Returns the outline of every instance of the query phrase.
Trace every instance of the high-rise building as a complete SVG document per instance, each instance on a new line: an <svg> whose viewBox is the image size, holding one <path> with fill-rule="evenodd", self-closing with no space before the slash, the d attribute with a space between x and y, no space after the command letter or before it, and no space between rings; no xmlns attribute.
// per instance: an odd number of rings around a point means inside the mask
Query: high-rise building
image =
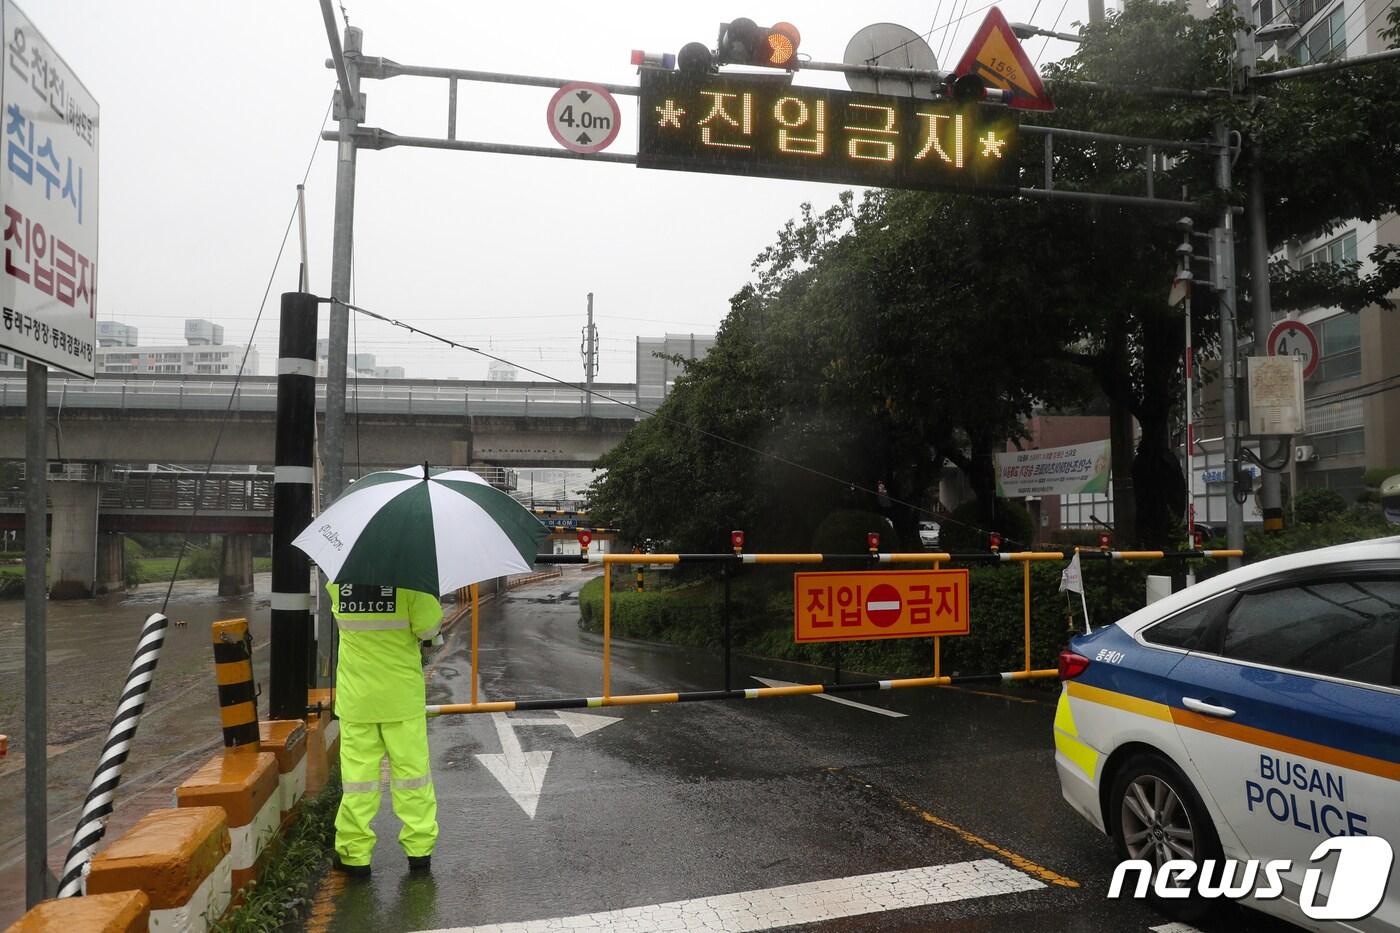
<svg viewBox="0 0 1400 933"><path fill-rule="evenodd" d="M715 345L715 335L668 334L663 338L636 338L636 380L639 406L652 411L668 396L676 378L685 370L672 361L673 356L693 360L704 358Z"/></svg>
<svg viewBox="0 0 1400 933"><path fill-rule="evenodd" d="M1297 316L1314 331L1319 341L1320 365L1306 385L1306 436L1293 438L1297 488L1328 488L1353 500L1362 490L1365 471L1380 468L1400 469L1400 327L1400 317L1373 305L1354 313L1335 307L1314 307ZM1283 56L1304 64L1330 57L1345 58L1386 50L1388 43L1379 34L1387 25L1385 0L1258 0L1251 6L1256 25L1297 27L1264 50L1265 57ZM1359 261L1362 275L1375 271L1369 256L1377 246L1400 243L1400 218L1393 214L1371 221L1339 219L1335 229L1312 238L1290 243L1273 256L1301 269L1320 262Z"/></svg>
<svg viewBox="0 0 1400 933"><path fill-rule="evenodd" d="M512 382L518 380L518 371L516 367L503 361L493 360L488 365L487 380L494 382Z"/></svg>
<svg viewBox="0 0 1400 933"><path fill-rule="evenodd" d="M99 321L96 325L96 335L98 347L132 347L138 345L138 328L115 321Z"/></svg>
<svg viewBox="0 0 1400 933"><path fill-rule="evenodd" d="M199 375L236 375L242 369L244 375L257 375L259 359L257 349L243 345L223 345L224 327L202 320L186 320L185 325L186 345L140 346L136 340L136 329L113 322L99 322L99 347L95 352L97 373L137 373ZM111 324L106 343L102 342L102 324Z"/></svg>

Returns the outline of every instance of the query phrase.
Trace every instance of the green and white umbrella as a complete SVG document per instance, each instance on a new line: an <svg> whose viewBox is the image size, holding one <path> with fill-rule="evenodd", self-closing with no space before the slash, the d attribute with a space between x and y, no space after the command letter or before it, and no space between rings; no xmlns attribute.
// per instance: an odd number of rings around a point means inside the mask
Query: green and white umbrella
<svg viewBox="0 0 1400 933"><path fill-rule="evenodd" d="M467 469L431 470L426 466L371 473L355 481L292 542L303 551L334 581L388 585L441 595L482 580L530 571L540 544L550 531L524 506Z"/></svg>

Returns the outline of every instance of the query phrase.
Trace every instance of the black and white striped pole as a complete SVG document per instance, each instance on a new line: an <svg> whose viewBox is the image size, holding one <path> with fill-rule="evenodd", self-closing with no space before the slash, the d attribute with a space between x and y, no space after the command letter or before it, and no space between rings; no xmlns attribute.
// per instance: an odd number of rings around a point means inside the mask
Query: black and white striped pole
<svg viewBox="0 0 1400 933"><path fill-rule="evenodd" d="M307 293L295 292L282 294L279 341L277 410L275 452L270 660L270 714L273 719L301 719L306 715L311 628L312 624L309 560L304 552L292 546L293 539L305 529L312 519L316 361L317 297Z"/></svg>
<svg viewBox="0 0 1400 933"><path fill-rule="evenodd" d="M104 832L107 819L113 810L112 801L130 751L164 642L168 621L163 613L152 613L144 624L109 732L99 758L63 870L58 892L59 897L70 897L82 894L84 870Z"/></svg>

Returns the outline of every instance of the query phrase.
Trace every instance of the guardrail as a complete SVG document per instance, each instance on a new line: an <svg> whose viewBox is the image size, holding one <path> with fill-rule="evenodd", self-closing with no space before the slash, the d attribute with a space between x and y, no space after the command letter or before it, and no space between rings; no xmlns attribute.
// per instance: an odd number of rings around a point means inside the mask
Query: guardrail
<svg viewBox="0 0 1400 933"><path fill-rule="evenodd" d="M244 512L271 513L273 506L273 474L221 473L162 473L131 473L103 485L98 506L102 512L138 511L192 512L197 505L199 513Z"/></svg>
<svg viewBox="0 0 1400 933"><path fill-rule="evenodd" d="M348 413L479 416L588 417L589 408L584 390L552 383L406 380L361 380L349 382L346 404ZM276 412L276 377L248 376L236 382L233 377L145 376L103 374L93 381L51 372L48 399L51 407L135 411L195 411ZM597 383L594 392L615 398L616 402L594 395L590 416L603 419L640 420L644 414L629 406L639 403L635 384ZM26 381L21 377L0 377L0 408L24 409ZM326 387L323 380L316 381L317 411L325 410Z"/></svg>

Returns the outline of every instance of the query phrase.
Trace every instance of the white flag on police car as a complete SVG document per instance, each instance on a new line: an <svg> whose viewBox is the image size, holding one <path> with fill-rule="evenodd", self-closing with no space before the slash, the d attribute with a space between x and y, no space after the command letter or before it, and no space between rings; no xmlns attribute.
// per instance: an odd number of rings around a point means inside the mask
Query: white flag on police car
<svg viewBox="0 0 1400 933"><path fill-rule="evenodd" d="M1090 631L1089 617L1078 550L1076 551L1068 566L1062 572L1059 588L1059 592L1075 592L1080 595L1085 617L1086 634Z"/></svg>
<svg viewBox="0 0 1400 933"><path fill-rule="evenodd" d="M1084 591L1082 576L1078 552L1076 551L1070 563L1062 572L1059 588L1059 592L1071 591L1082 595Z"/></svg>

